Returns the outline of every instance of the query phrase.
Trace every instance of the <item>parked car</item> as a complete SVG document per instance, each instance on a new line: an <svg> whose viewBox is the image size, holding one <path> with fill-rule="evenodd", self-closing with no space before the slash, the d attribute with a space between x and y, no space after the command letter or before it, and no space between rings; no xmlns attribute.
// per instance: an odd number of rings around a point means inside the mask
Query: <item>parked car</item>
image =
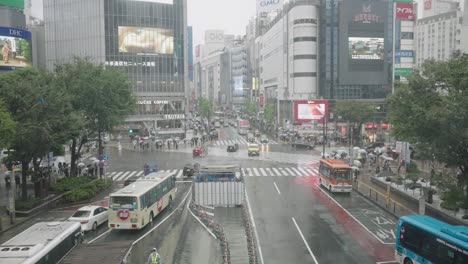
<svg viewBox="0 0 468 264"><path fill-rule="evenodd" d="M260 137L261 135L260 131L257 129L255 131L255 135L256 137Z"/></svg>
<svg viewBox="0 0 468 264"><path fill-rule="evenodd" d="M90 205L79 208L68 220L74 222L80 222L82 231L91 231L89 230L95 231L99 225L105 223L108 219L108 213L106 208L99 206L93 206Z"/></svg>
<svg viewBox="0 0 468 264"><path fill-rule="evenodd" d="M292 147L298 149L308 149L310 150L314 149L315 146L307 142L303 141L296 141L291 144Z"/></svg>
<svg viewBox="0 0 468 264"><path fill-rule="evenodd" d="M227 148L227 152L237 152L239 148L239 146L236 142L234 145L229 145Z"/></svg>
<svg viewBox="0 0 468 264"><path fill-rule="evenodd" d="M193 157L204 156L206 156L205 147L203 146L197 146L193 149L192 154L193 152Z"/></svg>
<svg viewBox="0 0 468 264"><path fill-rule="evenodd" d="M183 176L188 176L190 177L194 175L195 171L194 165L192 164L186 164L183 169Z"/></svg>

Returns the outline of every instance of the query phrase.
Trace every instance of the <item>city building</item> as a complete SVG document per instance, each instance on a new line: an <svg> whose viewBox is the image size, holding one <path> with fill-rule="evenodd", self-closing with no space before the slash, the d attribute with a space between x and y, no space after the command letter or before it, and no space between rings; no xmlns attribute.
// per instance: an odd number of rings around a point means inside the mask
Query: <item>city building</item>
<svg viewBox="0 0 468 264"><path fill-rule="evenodd" d="M455 10L461 7L461 5L464 0L423 0L423 4L421 17L418 18L424 18L433 16Z"/></svg>
<svg viewBox="0 0 468 264"><path fill-rule="evenodd" d="M187 31L187 0L150 0L146 1L118 0L44 0L44 12L47 67L51 71L55 64L70 62L74 56L89 57L94 63L117 68L126 73L137 98L137 109L135 114L128 117L125 123L126 128L143 133L154 133L161 137L167 137L185 133L185 117L188 110L187 99L190 93L188 88Z"/></svg>
<svg viewBox="0 0 468 264"><path fill-rule="evenodd" d="M317 58L318 50L318 22L320 5L319 1L302 0L300 1L292 1L284 5L282 9L266 27L262 27L258 42L259 48L259 84L260 104L264 100L264 105L271 104L276 110L277 115L276 122L276 127L280 127L290 123L298 117L294 110L296 102L317 99L319 95L318 84L318 62Z"/></svg>
<svg viewBox="0 0 468 264"><path fill-rule="evenodd" d="M250 101L251 89L251 74L249 69L248 54L248 48L245 42L245 39L240 39L236 41L233 47L230 48L230 56L231 64L230 62L231 74L231 102L234 109L237 110L243 109L246 103L246 102Z"/></svg>
<svg viewBox="0 0 468 264"><path fill-rule="evenodd" d="M428 59L442 60L443 61L450 59L456 51L468 52L468 48L467 45L462 45L462 40L467 38L468 33L466 30L466 19L468 19L467 13L463 11L459 8L443 13L439 13L435 15L422 18L417 20L416 27L416 62L418 69Z"/></svg>
<svg viewBox="0 0 468 264"><path fill-rule="evenodd" d="M413 3L409 3L405 0L397 0L395 4L395 27L394 50L394 81L406 82L408 76L412 74L415 67L415 35L415 26L416 14Z"/></svg>

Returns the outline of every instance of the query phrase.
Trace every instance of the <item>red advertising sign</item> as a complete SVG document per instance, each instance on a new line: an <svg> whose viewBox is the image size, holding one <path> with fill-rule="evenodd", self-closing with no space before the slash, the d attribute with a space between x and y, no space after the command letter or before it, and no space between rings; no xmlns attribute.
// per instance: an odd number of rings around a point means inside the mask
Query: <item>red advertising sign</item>
<svg viewBox="0 0 468 264"><path fill-rule="evenodd" d="M249 128L250 126L250 124L248 120L243 120L239 121L239 127L242 128Z"/></svg>
<svg viewBox="0 0 468 264"><path fill-rule="evenodd" d="M432 8L432 0L424 0L424 10L431 10Z"/></svg>
<svg viewBox="0 0 468 264"><path fill-rule="evenodd" d="M328 100L300 100L298 101L294 101L294 115L295 121L303 123L310 122L314 120L318 120L320 124L324 116L328 116Z"/></svg>
<svg viewBox="0 0 468 264"><path fill-rule="evenodd" d="M260 98L259 103L260 107L263 107L264 105L264 95L262 94L260 94Z"/></svg>
<svg viewBox="0 0 468 264"><path fill-rule="evenodd" d="M396 18L401 19L414 19L413 8L413 3L396 3Z"/></svg>
<svg viewBox="0 0 468 264"><path fill-rule="evenodd" d="M127 210L119 210L117 213L117 215L120 219L124 221L128 219L129 217L129 211Z"/></svg>

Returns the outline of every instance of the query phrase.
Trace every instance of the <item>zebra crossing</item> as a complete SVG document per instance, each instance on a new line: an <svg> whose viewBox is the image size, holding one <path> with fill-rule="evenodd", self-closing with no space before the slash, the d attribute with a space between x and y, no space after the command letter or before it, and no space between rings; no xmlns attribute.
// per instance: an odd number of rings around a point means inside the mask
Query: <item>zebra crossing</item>
<svg viewBox="0 0 468 264"><path fill-rule="evenodd" d="M226 146L233 145L237 143L239 145L247 145L249 144L246 139L240 138L242 139L221 140L217 140L214 142L213 143L214 146ZM276 141L270 140L269 139L269 144L278 144ZM260 144L262 143L257 139L256 138L255 143Z"/></svg>
<svg viewBox="0 0 468 264"><path fill-rule="evenodd" d="M318 168L292 167L270 167L268 168L242 168L244 173L245 177L312 177L318 175ZM106 175L114 181L124 181L134 176L138 177L143 176L144 171L126 171L122 172L112 172ZM174 174L178 179L183 177L183 169L176 169L174 170L159 170L162 172L168 172Z"/></svg>

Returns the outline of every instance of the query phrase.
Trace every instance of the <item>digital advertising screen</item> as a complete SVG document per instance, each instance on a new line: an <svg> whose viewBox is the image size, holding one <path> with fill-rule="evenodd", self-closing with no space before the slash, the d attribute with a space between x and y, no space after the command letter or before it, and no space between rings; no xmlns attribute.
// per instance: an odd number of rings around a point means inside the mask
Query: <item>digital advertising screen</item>
<svg viewBox="0 0 468 264"><path fill-rule="evenodd" d="M139 55L174 54L174 42L173 31L170 29L155 28L135 27L119 26L118 29L119 53L130 53Z"/></svg>
<svg viewBox="0 0 468 264"><path fill-rule="evenodd" d="M315 100L313 101L301 100L298 101L294 101L294 116L296 122L305 123L310 122L315 120L318 121L322 120L324 116L327 116L328 110L328 100Z"/></svg>
<svg viewBox="0 0 468 264"><path fill-rule="evenodd" d="M0 27L0 70L14 70L12 69L27 67L32 65L32 57L31 34L29 31L22 30L14 28L4 27Z"/></svg>
<svg viewBox="0 0 468 264"><path fill-rule="evenodd" d="M384 60L384 38L376 38L354 37L349 37L348 39L349 47L349 51L351 59L374 60Z"/></svg>

